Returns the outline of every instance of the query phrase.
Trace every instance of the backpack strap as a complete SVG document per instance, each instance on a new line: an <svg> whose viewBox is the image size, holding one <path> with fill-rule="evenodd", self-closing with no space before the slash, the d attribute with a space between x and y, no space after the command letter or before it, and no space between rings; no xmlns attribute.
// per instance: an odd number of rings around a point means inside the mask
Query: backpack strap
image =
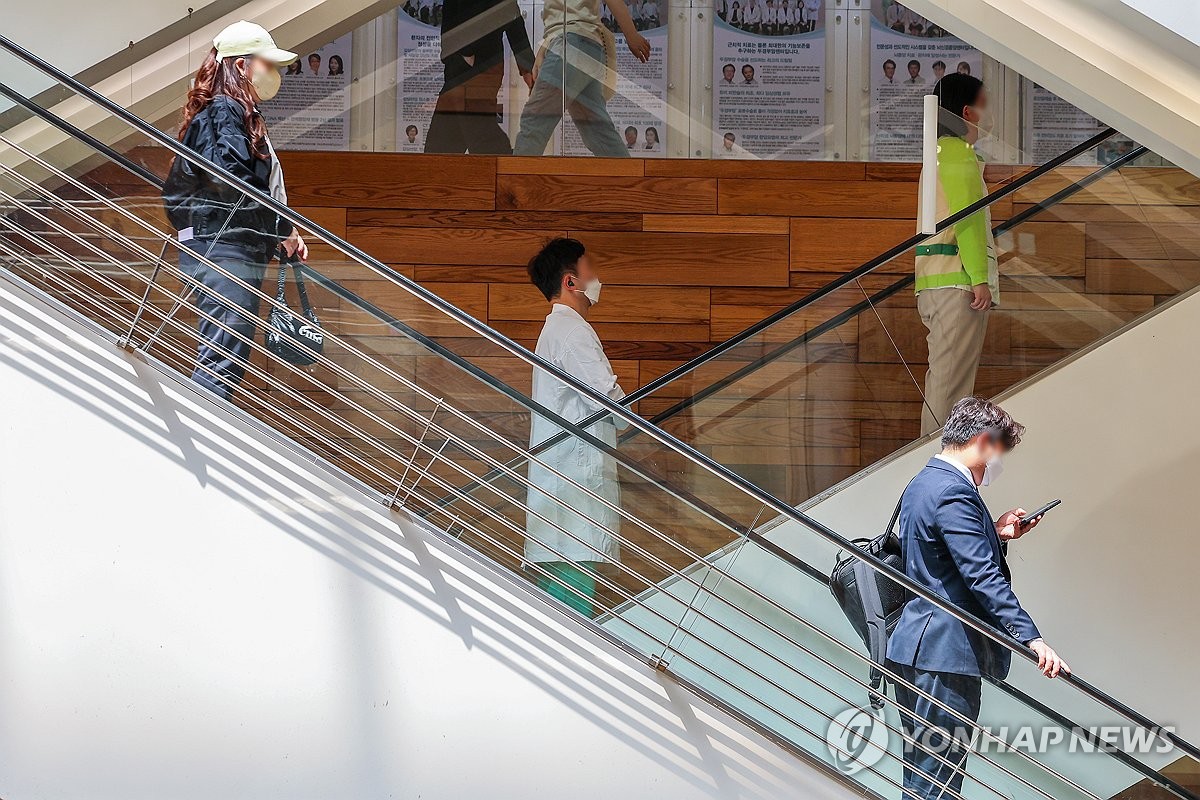
<svg viewBox="0 0 1200 800"><path fill-rule="evenodd" d="M902 500L904 492L902 492L900 497L897 501L895 508L885 532L890 533L897 533L896 528L901 511ZM906 487L904 491L907 491L907 485Z"/></svg>
<svg viewBox="0 0 1200 800"><path fill-rule="evenodd" d="M876 580L876 570L861 559L856 559L852 568L855 579L855 583L861 598L868 635L868 649L871 662L869 699L873 708L879 709L883 707L884 676L879 665L883 664L886 658L887 640L886 620Z"/></svg>
<svg viewBox="0 0 1200 800"><path fill-rule="evenodd" d="M871 706L876 709L882 709L885 703L886 683L881 666L885 662L888 638L887 623L879 593L876 570L860 559L856 561L853 568L863 603L868 631L868 648L871 661L869 698ZM885 533L896 536L898 542L902 543L897 527L904 495L915 476L908 483L898 499Z"/></svg>

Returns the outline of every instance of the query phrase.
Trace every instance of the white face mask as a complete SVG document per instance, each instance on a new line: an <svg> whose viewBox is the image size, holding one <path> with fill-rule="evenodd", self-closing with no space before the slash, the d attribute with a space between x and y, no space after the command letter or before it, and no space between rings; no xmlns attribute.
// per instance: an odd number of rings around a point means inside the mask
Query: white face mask
<svg viewBox="0 0 1200 800"><path fill-rule="evenodd" d="M988 486L992 483L1002 474L1004 467L1002 456L996 455L987 461L982 479L981 486Z"/></svg>
<svg viewBox="0 0 1200 800"><path fill-rule="evenodd" d="M268 101L276 96L281 86L282 77L278 69L271 67L264 70L252 72L251 82L255 89L260 101Z"/></svg>
<svg viewBox="0 0 1200 800"><path fill-rule="evenodd" d="M586 284L582 290L575 289L574 291L580 292L589 300L591 305L596 305L599 301L602 287L601 280L594 278Z"/></svg>
<svg viewBox="0 0 1200 800"><path fill-rule="evenodd" d="M994 117L989 109L979 109L972 106L978 121L974 123L981 136L989 136L993 130L994 124Z"/></svg>

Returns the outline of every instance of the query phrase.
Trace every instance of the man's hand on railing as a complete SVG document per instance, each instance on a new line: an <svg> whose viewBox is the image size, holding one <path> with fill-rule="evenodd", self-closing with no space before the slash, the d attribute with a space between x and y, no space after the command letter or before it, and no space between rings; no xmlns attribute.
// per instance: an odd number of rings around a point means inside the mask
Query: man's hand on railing
<svg viewBox="0 0 1200 800"><path fill-rule="evenodd" d="M1056 678L1060 672L1070 674L1071 670L1064 660L1040 638L1029 642L1029 646L1038 656L1038 667L1047 678Z"/></svg>

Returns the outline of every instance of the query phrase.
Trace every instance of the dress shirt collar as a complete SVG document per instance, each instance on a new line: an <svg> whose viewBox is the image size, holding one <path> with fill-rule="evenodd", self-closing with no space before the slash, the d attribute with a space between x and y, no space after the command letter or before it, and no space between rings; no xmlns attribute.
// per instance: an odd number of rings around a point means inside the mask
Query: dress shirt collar
<svg viewBox="0 0 1200 800"><path fill-rule="evenodd" d="M940 453L933 457L951 465L967 478L971 485L978 487L973 475L967 467L956 461Z"/></svg>

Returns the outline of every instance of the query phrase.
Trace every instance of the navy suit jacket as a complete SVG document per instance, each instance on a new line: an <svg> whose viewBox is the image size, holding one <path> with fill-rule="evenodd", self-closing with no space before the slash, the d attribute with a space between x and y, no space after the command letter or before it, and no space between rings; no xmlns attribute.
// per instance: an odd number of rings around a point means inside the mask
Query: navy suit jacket
<svg viewBox="0 0 1200 800"><path fill-rule="evenodd" d="M912 481L901 498L900 532L907 576L964 610L1004 631L1023 644L1040 637L1035 624L1021 606L1012 589L1004 546L997 535L993 520L976 487L954 466L934 457ZM911 597L888 641L887 657L894 662L928 671L1003 678L1008 674L1012 652L968 627L924 598Z"/></svg>

